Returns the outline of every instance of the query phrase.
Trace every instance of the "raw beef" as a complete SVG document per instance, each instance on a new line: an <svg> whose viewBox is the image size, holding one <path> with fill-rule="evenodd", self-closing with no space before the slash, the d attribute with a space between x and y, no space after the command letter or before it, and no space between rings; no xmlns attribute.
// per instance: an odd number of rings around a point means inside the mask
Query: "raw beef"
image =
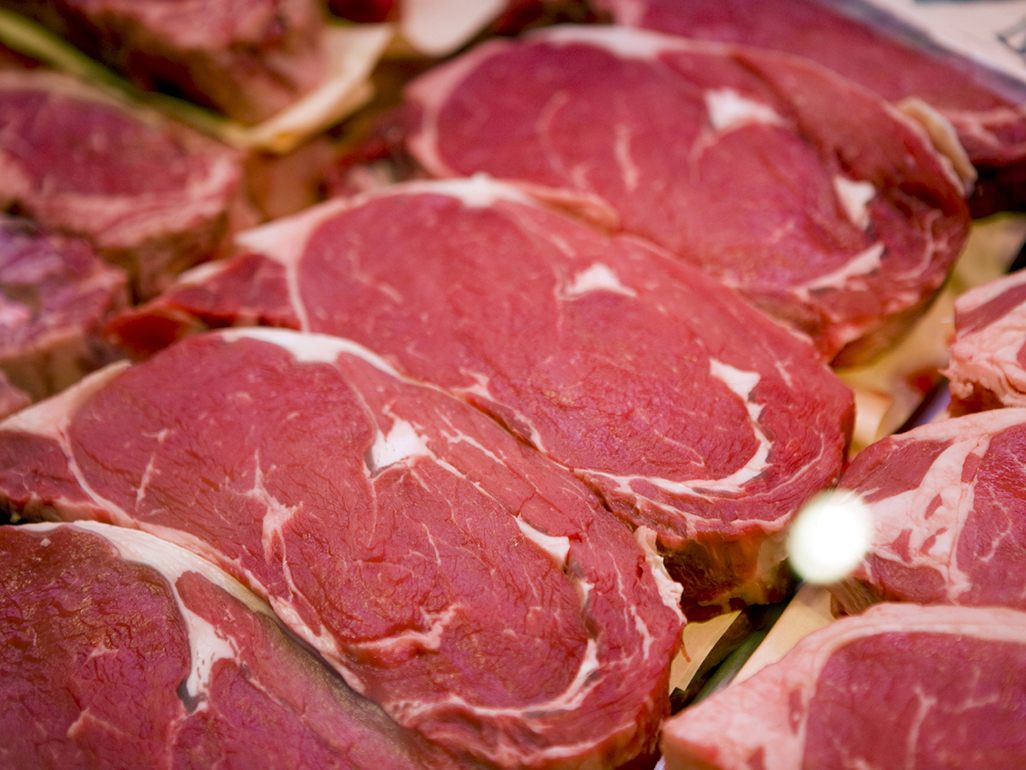
<svg viewBox="0 0 1026 770"><path fill-rule="evenodd" d="M962 190L920 130L877 97L816 64L782 54L696 42L645 31L604 26L567 26L540 30L519 42L493 41L414 80L405 93L420 117L408 140L409 149L431 175L445 177L483 173L518 183L527 191L586 216L603 225L646 237L742 292L770 313L812 336L827 360L843 351L839 364L864 360L887 346L934 296L965 241L969 219ZM517 89L503 87L515 76Z"/></svg>
<svg viewBox="0 0 1026 770"><path fill-rule="evenodd" d="M9 415L27 406L32 403L32 397L25 391L13 385L0 370L0 419Z"/></svg>
<svg viewBox="0 0 1026 770"><path fill-rule="evenodd" d="M9 768L115 767L149 769L161 767L276 768L416 768L448 766L445 756L346 687L339 678L284 631L266 604L215 567L185 550L141 532L92 523L0 526L0 689L6 702L0 720L4 736L0 764Z"/></svg>
<svg viewBox="0 0 1026 770"><path fill-rule="evenodd" d="M668 709L668 669L680 639L679 589L665 574L649 531L633 535L575 478L505 432L485 415L435 388L400 379L380 360L347 340L281 330L255 329L191 337L135 368L107 367L60 395L8 418L0 428L0 483L6 509L15 516L97 519L137 527L203 553L266 598L284 622L335 666L354 689L381 705L391 717L463 758L474 757L501 767L613 766L654 751L658 726Z"/></svg>
<svg viewBox="0 0 1026 770"><path fill-rule="evenodd" d="M952 344L950 362L944 374L948 377L953 413L965 413L1003 406L1026 407L1026 271L1020 271L963 292L955 301L955 338Z"/></svg>
<svg viewBox="0 0 1026 770"><path fill-rule="evenodd" d="M837 603L845 612L856 613L873 601L908 601L924 604L940 603L983 606L1005 606L1026 610L1026 500L1022 493L1026 478L1021 458L1026 457L1026 410L1010 408L943 420L882 440L857 455L841 479L840 489L858 492L871 507L875 528L870 553L852 577L831 589Z"/></svg>
<svg viewBox="0 0 1026 770"><path fill-rule="evenodd" d="M608 236L534 203L511 187L480 179L398 185L361 199L332 202L239 236L249 253L195 270L174 291L111 325L122 344L142 352L204 327L256 323L287 326L350 338L376 350L402 371L456 392L583 479L627 522L655 530L672 575L684 585L684 610L690 618L737 603L775 601L787 591L782 533L792 514L815 492L836 482L844 457L853 414L852 395L818 359L813 347L702 274L630 238Z"/></svg>
<svg viewBox="0 0 1026 770"><path fill-rule="evenodd" d="M144 88L169 90L215 108L242 122L255 123L285 108L322 82L328 70L322 42L324 23L322 4L319 0L83 0L0 0L0 5L37 20L62 37Z"/></svg>
<svg viewBox="0 0 1026 770"><path fill-rule="evenodd" d="M105 318L128 305L127 275L121 270L102 261L85 241L73 238L48 235L27 221L0 215L0 369L13 386L24 391L34 400L51 395L79 380L83 375L120 357L119 351L102 337L102 329Z"/></svg>
<svg viewBox="0 0 1026 770"><path fill-rule="evenodd" d="M678 714L665 724L662 743L667 770L788 770L840 768L944 768L1012 770L1026 766L1026 735L1021 728L1026 702L1026 614L1002 608L931 607L883 604L860 617L842 619L806 637L779 662Z"/></svg>
<svg viewBox="0 0 1026 770"><path fill-rule="evenodd" d="M0 209L25 215L52 231L85 237L105 259L130 271L137 291L145 297L156 293L171 275L217 254L226 237L240 226L255 223L245 202L240 159L231 150L181 125L135 109L56 72L0 70Z"/></svg>
<svg viewBox="0 0 1026 770"><path fill-rule="evenodd" d="M1026 108L1026 87L974 61L942 49L923 34L856 0L605 0L591 0L596 6L609 10L617 23L700 39L746 44L805 56L865 86L894 103L915 99L931 105L949 120L979 175L971 202L975 216L1026 207Z"/></svg>

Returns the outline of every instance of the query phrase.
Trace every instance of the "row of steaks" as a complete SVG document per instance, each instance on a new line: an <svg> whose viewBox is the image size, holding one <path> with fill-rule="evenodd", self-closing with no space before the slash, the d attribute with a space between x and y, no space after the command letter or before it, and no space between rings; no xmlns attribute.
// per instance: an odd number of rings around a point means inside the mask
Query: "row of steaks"
<svg viewBox="0 0 1026 770"><path fill-rule="evenodd" d="M1023 556L1017 408L963 416L874 445L845 467L855 404L828 364L864 361L891 345L942 286L970 225L965 155L938 153L926 129L863 87L795 55L633 30L623 25L562 26L477 46L411 83L401 114L411 177L258 226L240 154L57 74L13 60L0 79L0 201L22 218L3 221L5 372L20 391L0 429L0 494L11 525L1 528L3 670L7 766L607 767L652 765L660 751L681 767L831 767L854 756L879 718L875 704L905 697L911 726L892 739L971 766L1017 766L1026 752L1011 727L1023 714L1022 660ZM836 589L838 612L854 613L776 668L668 719L668 673L685 621L784 598L793 585L784 547L787 524L811 497L836 484L861 492L877 511L877 542L862 568ZM964 713L973 706L989 730L970 745ZM863 762L901 765L881 740ZM925 603L973 604L986 609L917 609ZM979 662L965 683L964 658Z"/></svg>

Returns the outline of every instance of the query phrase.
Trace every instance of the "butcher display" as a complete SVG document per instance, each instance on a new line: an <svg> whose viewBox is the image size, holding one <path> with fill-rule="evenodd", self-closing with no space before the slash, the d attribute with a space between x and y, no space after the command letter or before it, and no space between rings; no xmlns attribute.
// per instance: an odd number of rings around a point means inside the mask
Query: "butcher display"
<svg viewBox="0 0 1026 770"><path fill-rule="evenodd" d="M857 493L871 508L874 531L870 552L851 577L831 588L839 608L854 614L876 601L901 601L982 606L1006 606L1026 611L1026 500L1022 493L1026 477L1021 457L1026 456L1026 409L1009 408L942 420L882 440L857 454L838 485L844 494Z"/></svg>
<svg viewBox="0 0 1026 770"><path fill-rule="evenodd" d="M190 129L133 108L68 76L42 70L0 70L0 208L32 219L50 231L83 237L107 260L129 271L135 291L144 297L156 293L175 273L218 254L226 239L237 228L256 223L244 198L241 160L227 148Z"/></svg>
<svg viewBox="0 0 1026 770"><path fill-rule="evenodd" d="M348 340L275 329L252 329L193 336L134 368L114 363L56 397L15 414L0 425L0 484L4 508L13 519L91 519L142 529L208 557L268 601L279 617L338 670L353 689L380 705L396 722L436 743L461 761L479 760L497 767L614 766L655 752L659 722L668 714L668 667L681 639L680 589L666 575L649 531L632 533L571 475L507 433L483 414L438 389L401 379L381 360Z"/></svg>
<svg viewBox="0 0 1026 770"><path fill-rule="evenodd" d="M963 189L920 130L873 95L816 64L783 54L696 42L629 28L569 25L541 30L517 42L491 41L413 81L405 93L419 116L406 144L430 175L446 177L483 173L518 184L528 192L587 217L603 227L644 236L745 294L763 309L811 336L826 359L848 364L866 360L887 347L935 295L963 245L969 222ZM515 71L518 88L502 87Z"/></svg>
<svg viewBox="0 0 1026 770"><path fill-rule="evenodd" d="M130 0L0 0L0 6L30 17L143 88L170 91L216 109L243 123L256 123L284 109L322 83L327 74L327 58L323 48L324 12L321 0Z"/></svg>
<svg viewBox="0 0 1026 770"><path fill-rule="evenodd" d="M337 676L285 632L264 602L215 567L185 550L142 532L93 523L0 526L0 690L4 695L0 762L4 767L63 770L78 767L154 768L158 767L248 769L256 767L364 769L448 767L452 760L411 732L402 729L369 702L352 692Z"/></svg>
<svg viewBox="0 0 1026 770"><path fill-rule="evenodd" d="M895 604L876 607L859 617L842 619L806 637L779 662L681 712L665 724L662 742L667 770L800 770L810 768L946 768L1012 770L1026 766L1026 733L1020 730L1026 701L1026 614L1004 608L926 607Z"/></svg>
<svg viewBox="0 0 1026 770"><path fill-rule="evenodd" d="M955 301L955 337L952 343L950 361L944 373L948 377L952 412L965 413L1003 406L1026 407L1026 271L1019 271L976 287L960 295Z"/></svg>
<svg viewBox="0 0 1026 770"><path fill-rule="evenodd" d="M128 306L128 277L123 271L102 261L85 241L47 234L26 220L0 215L0 369L11 385L35 400L51 395L78 381L85 374L123 356L101 333L106 317Z"/></svg>
<svg viewBox="0 0 1026 770"><path fill-rule="evenodd" d="M532 201L516 189L484 178L401 184L361 198L331 202L240 235L243 254L188 273L175 290L110 324L122 346L144 353L204 327L262 323L352 338L381 354L402 372L452 390L584 480L625 522L655 530L670 573L684 586L684 612L692 619L737 605L782 600L790 584L784 562L784 530L792 515L815 493L837 482L854 419L852 394L820 361L813 347L707 276L629 236L610 237Z"/></svg>
<svg viewBox="0 0 1026 770"><path fill-rule="evenodd" d="M985 216L1001 210L1022 210L1026 205L1026 86L969 57L947 51L923 33L858 0L632 0L591 0L592 4L610 12L617 23L693 38L750 45L807 57L863 85L898 105L921 102L939 111L949 121L978 173L971 202L975 216Z"/></svg>

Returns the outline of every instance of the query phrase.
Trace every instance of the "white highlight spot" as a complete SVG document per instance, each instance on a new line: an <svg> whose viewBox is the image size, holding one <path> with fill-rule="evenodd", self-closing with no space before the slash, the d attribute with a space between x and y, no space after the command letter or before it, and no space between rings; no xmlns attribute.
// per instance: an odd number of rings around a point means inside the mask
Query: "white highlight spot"
<svg viewBox="0 0 1026 770"><path fill-rule="evenodd" d="M860 563L870 548L873 532L873 523L871 509L857 494L850 492L829 492L817 496L800 512L791 526L788 536L789 561L796 572L809 582L821 584L835 583L850 574Z"/></svg>

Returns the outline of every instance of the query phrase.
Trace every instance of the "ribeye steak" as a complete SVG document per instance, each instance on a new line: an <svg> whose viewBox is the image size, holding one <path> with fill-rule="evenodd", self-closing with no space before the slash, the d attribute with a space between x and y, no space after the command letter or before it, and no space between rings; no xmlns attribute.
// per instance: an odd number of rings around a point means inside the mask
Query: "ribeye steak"
<svg viewBox="0 0 1026 770"><path fill-rule="evenodd" d="M407 144L430 175L448 177L486 173L595 220L603 226L644 236L744 293L765 310L812 336L827 360L842 352L843 364L865 360L890 344L935 294L964 243L969 221L963 189L919 128L874 95L815 63L784 54L701 42L623 27L571 25L540 30L518 41L491 41L415 79L405 92L418 117Z"/></svg>
<svg viewBox="0 0 1026 770"><path fill-rule="evenodd" d="M1026 479L1022 458L1026 455L1026 409L1008 408L943 420L876 442L856 456L842 477L839 488L859 493L872 509L875 531L870 552L853 576L831 589L842 610L860 612L868 603L879 600L1009 607L1026 610L1026 499L1022 492Z"/></svg>
<svg viewBox="0 0 1026 770"><path fill-rule="evenodd" d="M666 723L662 742L667 770L796 770L846 768L943 768L1013 770L1026 764L1026 736L1020 728L1026 703L1026 614L1004 608L927 607L895 604L876 606L862 616L842 619L806 637L780 661L680 713Z"/></svg>
<svg viewBox="0 0 1026 770"><path fill-rule="evenodd" d="M335 666L354 689L378 703L392 718L460 756L508 767L612 766L654 751L658 725L668 710L668 667L680 641L679 588L665 575L650 532L633 534L570 474L509 435L483 414L440 390L401 379L381 360L345 339L255 328L190 337L137 367L110 366L63 393L12 416L0 426L0 484L6 509L15 516L97 519L140 528L206 555L265 598L287 625Z"/></svg>
<svg viewBox="0 0 1026 770"><path fill-rule="evenodd" d="M6 702L0 720L4 735L0 761L7 768L111 767L148 769L160 767L286 768L414 768L446 766L447 758L412 732L403 730L372 704L351 691L326 665L286 633L267 605L225 573L190 552L142 532L89 522L78 524L38 524L0 527L0 689Z"/></svg>

